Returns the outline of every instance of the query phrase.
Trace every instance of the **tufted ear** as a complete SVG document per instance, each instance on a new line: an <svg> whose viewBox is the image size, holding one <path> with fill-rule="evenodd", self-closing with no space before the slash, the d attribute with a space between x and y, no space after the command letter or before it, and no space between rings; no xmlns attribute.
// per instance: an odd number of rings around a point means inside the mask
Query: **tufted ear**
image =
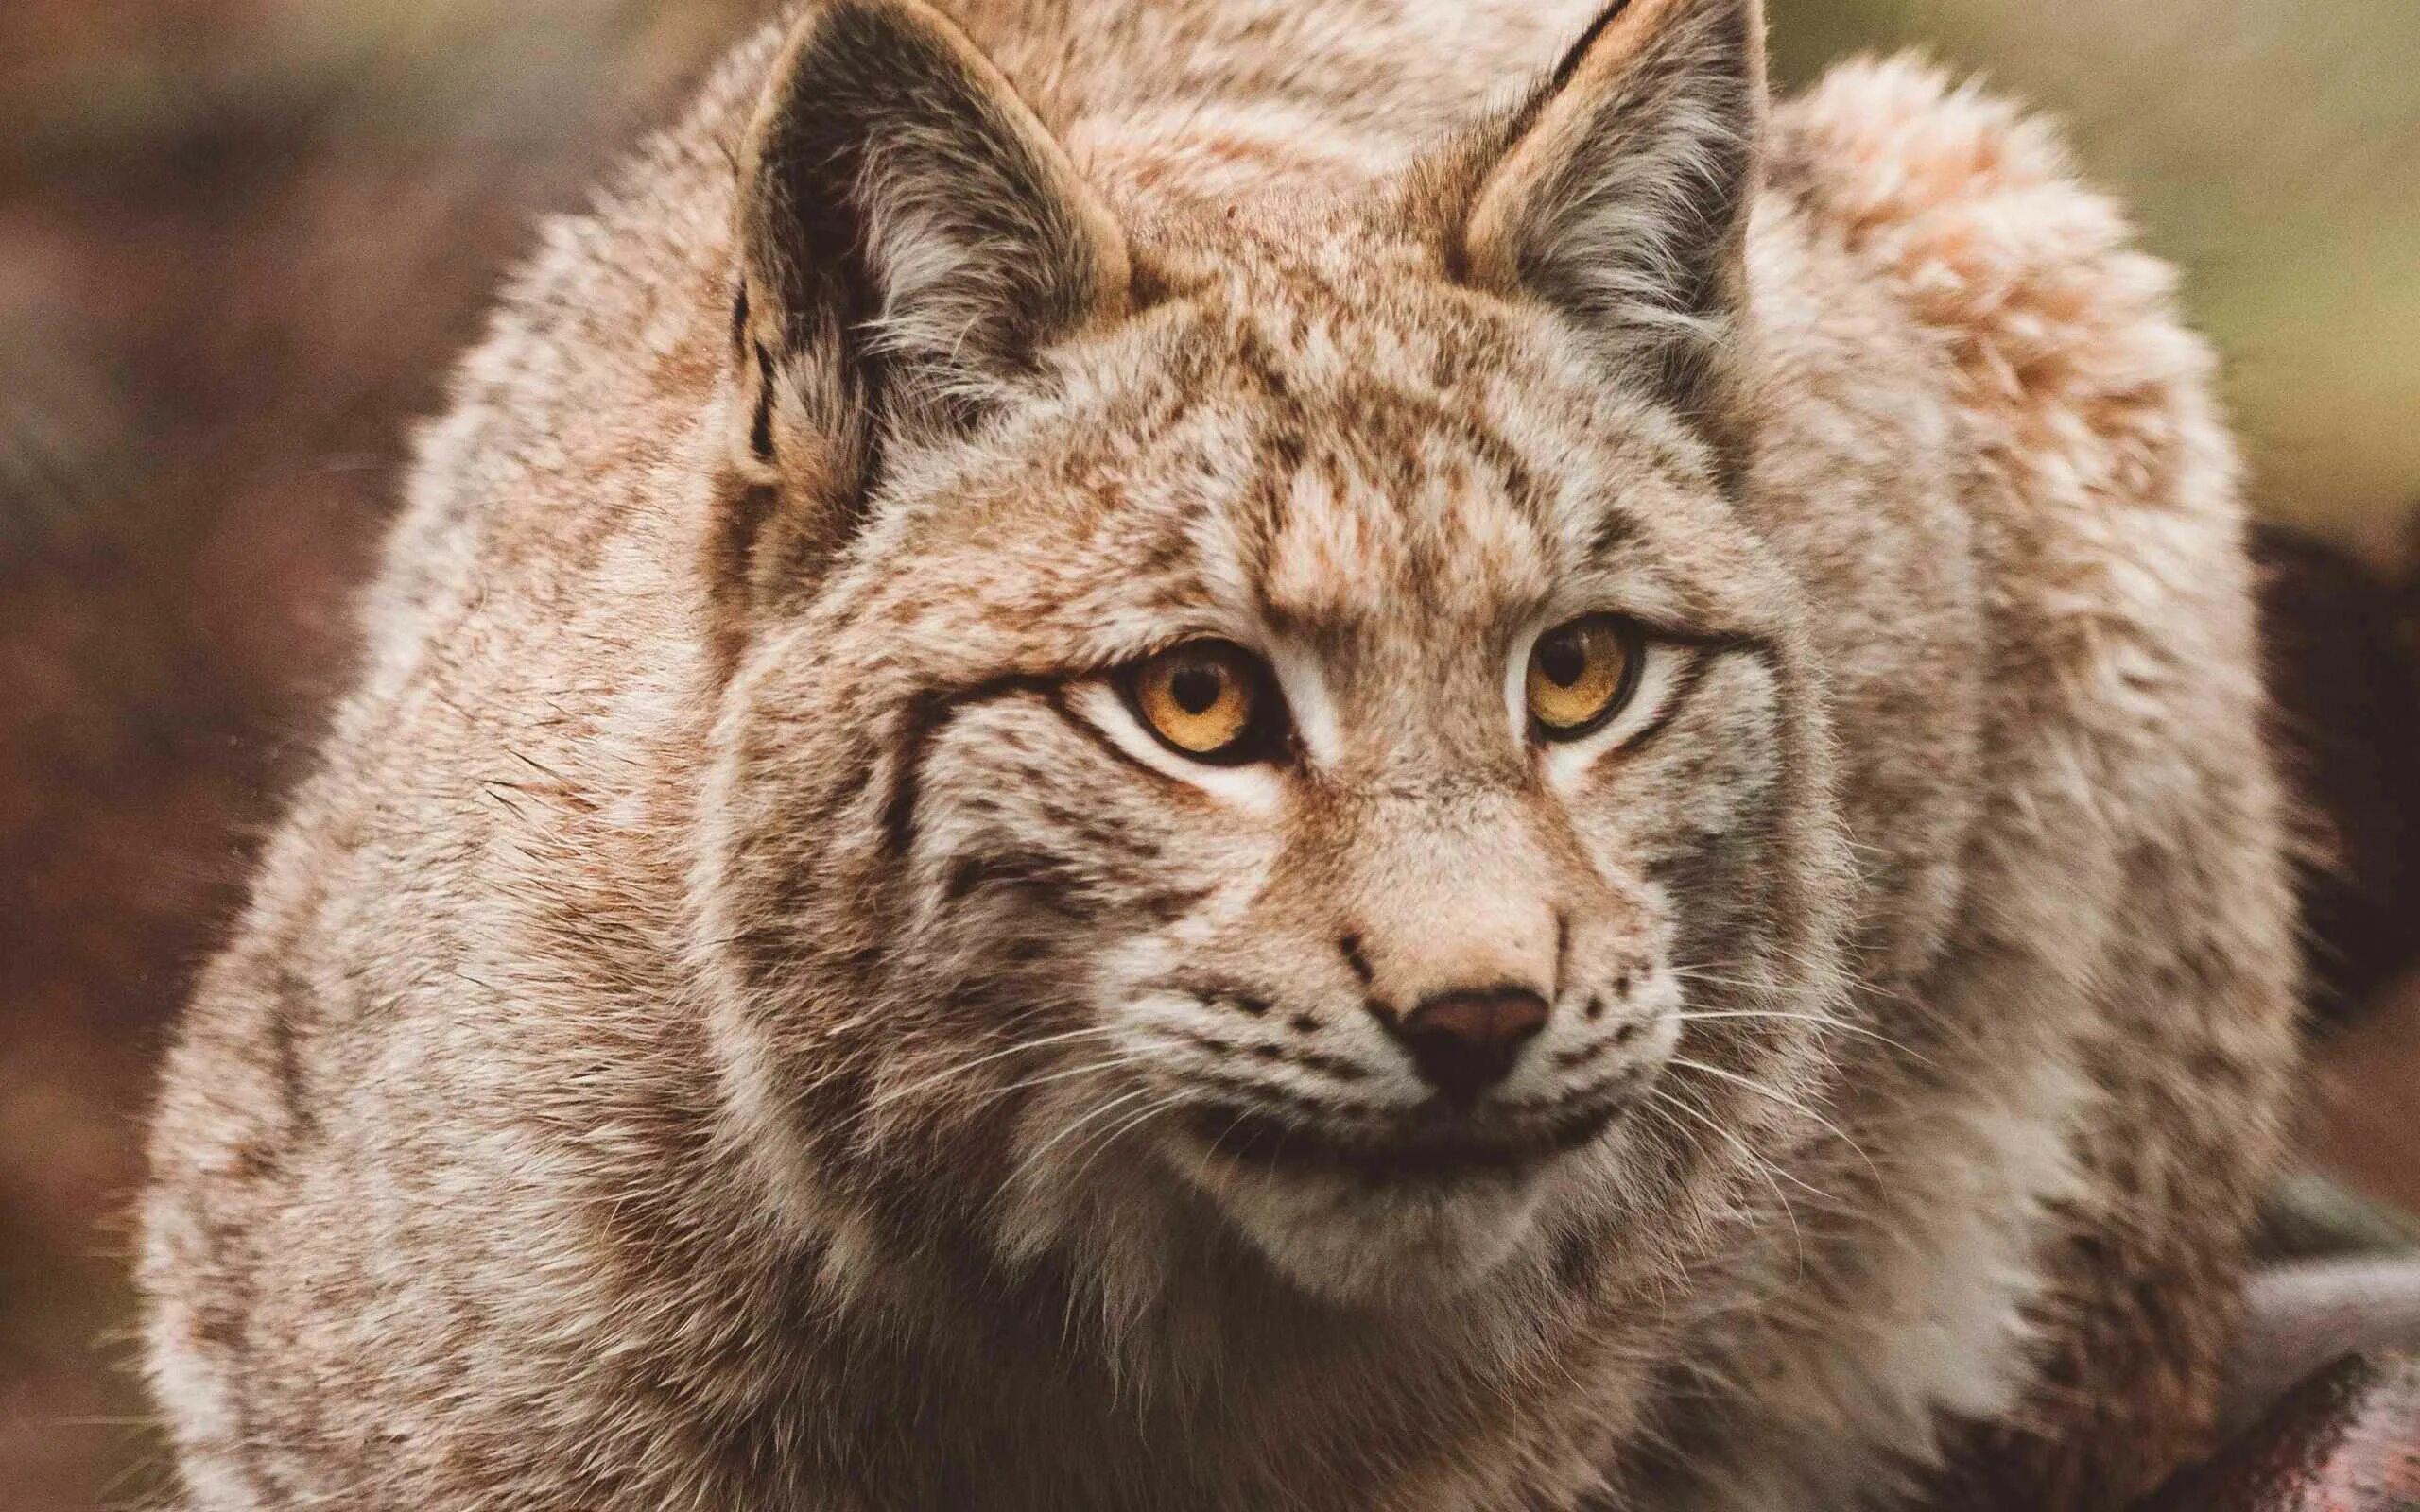
<svg viewBox="0 0 2420 1512"><path fill-rule="evenodd" d="M917 0L825 0L807 6L774 63L741 155L730 448L736 467L717 567L763 596L806 581L848 536L889 448L930 439L972 425L1047 342L1091 320L1115 318L1127 305L1128 268L1122 234L1032 111L952 23Z"/></svg>
<svg viewBox="0 0 2420 1512"><path fill-rule="evenodd" d="M1766 95L1761 0L1613 0L1527 106L1513 116L1506 140L1467 203L1459 248L1464 276L1485 287L1527 293L1555 304L1591 335L1605 359L1620 373L1652 383L1685 408L1720 421L1726 354L1744 317L1744 235L1757 171Z"/></svg>

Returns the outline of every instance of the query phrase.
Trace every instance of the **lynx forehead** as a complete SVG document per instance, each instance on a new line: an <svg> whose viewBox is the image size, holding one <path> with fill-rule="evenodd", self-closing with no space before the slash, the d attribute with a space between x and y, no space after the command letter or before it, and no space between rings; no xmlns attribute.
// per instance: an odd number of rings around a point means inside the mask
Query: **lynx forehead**
<svg viewBox="0 0 2420 1512"><path fill-rule="evenodd" d="M2036 125L1908 65L1860 65L1774 107L1754 0L1517 4L820 0L751 38L594 215L555 226L430 430L367 615L368 659L170 1063L144 1223L151 1366L196 1506L1702 1507L2122 1504L2195 1444L2290 1054L2287 913L2250 644L2231 453L2167 285Z"/></svg>

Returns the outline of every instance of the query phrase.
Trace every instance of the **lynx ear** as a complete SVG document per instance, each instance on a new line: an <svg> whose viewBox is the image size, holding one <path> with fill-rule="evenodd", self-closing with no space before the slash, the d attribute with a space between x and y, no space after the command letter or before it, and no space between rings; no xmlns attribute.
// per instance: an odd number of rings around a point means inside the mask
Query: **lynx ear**
<svg viewBox="0 0 2420 1512"><path fill-rule="evenodd" d="M1461 266L1472 281L1505 292L1523 291L1555 304L1592 335L1607 360L1624 374L1653 382L1683 405L1712 417L1720 407L1724 358L1743 314L1745 230L1757 171L1766 93L1761 0L1613 0L1511 126L1509 143L1479 182L1461 229Z"/></svg>
<svg viewBox="0 0 2420 1512"><path fill-rule="evenodd" d="M736 214L735 403L729 434L742 490L720 549L724 565L763 588L806 576L845 539L890 447L968 427L1051 338L1125 309L1129 273L1122 234L1032 111L953 24L916 0L828 0L808 6L780 53L745 141Z"/></svg>

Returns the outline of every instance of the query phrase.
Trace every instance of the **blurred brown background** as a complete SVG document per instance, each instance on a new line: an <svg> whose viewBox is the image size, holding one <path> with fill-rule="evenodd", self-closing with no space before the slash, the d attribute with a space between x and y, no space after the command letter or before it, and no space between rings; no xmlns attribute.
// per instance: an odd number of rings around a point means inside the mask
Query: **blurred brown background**
<svg viewBox="0 0 2420 1512"><path fill-rule="evenodd" d="M589 175L673 103L759 0L8 0L0 8L0 1508L29 1512L141 1503L159 1485L159 1450L130 1376L123 1250L151 1063L193 967L240 901L245 861L349 656L347 601L385 517L407 421L438 404L441 370L541 211L576 208ZM2152 244L2186 266L2192 311L2224 349L2266 514L2303 534L2276 540L2279 682L2297 771L2317 806L2312 836L2340 859L2312 878L2330 1011L2398 998L2390 979L2420 933L2410 906L2415 740L2405 580L2420 449L2420 6L2376 0L1771 0L1781 75L1799 80L1853 48L1914 43L2066 115L2086 163L2140 209ZM2329 1039L2311 1137L2318 1156L2374 1191L2420 1203L2420 993Z"/></svg>

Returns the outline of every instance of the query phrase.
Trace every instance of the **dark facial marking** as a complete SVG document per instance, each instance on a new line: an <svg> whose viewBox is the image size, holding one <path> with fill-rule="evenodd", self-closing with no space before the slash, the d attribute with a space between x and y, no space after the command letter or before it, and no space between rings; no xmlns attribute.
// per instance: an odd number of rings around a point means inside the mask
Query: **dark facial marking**
<svg viewBox="0 0 2420 1512"><path fill-rule="evenodd" d="M299 1039L311 1013L311 993L308 985L293 971L281 971L277 974L269 1022L278 1098L287 1123L286 1135L288 1149L315 1139L318 1127L316 1108L302 1069Z"/></svg>
<svg viewBox="0 0 2420 1512"><path fill-rule="evenodd" d="M1063 885L1072 880L1063 862L1038 851L1013 850L959 857L947 868L943 887L945 901L958 903L978 889L989 887L1044 889Z"/></svg>
<svg viewBox="0 0 2420 1512"><path fill-rule="evenodd" d="M1629 515L1617 510L1609 510L1593 532L1589 543L1590 554L1596 558L1608 556L1638 535L1638 524Z"/></svg>
<svg viewBox="0 0 2420 1512"><path fill-rule="evenodd" d="M1570 1069L1584 1065L1599 1057L1612 1048L1613 1041L1600 1040L1577 1050L1557 1053L1553 1058L1559 1068Z"/></svg>
<svg viewBox="0 0 2420 1512"><path fill-rule="evenodd" d="M1616 753L1623 759L1634 759L1673 723L1695 694L1710 669L1711 656L1700 655L1691 658L1677 675L1662 704L1651 720L1642 727Z"/></svg>
<svg viewBox="0 0 2420 1512"><path fill-rule="evenodd" d="M751 451L759 460L770 462L774 455L771 432L771 411L774 395L774 380L771 357L764 345L760 342L754 347L759 378L759 388L751 432Z"/></svg>
<svg viewBox="0 0 2420 1512"><path fill-rule="evenodd" d="M883 828L891 854L907 855L912 848L915 833L915 813L922 769L934 739L962 710L1003 697L1023 695L1050 696L1056 685L1025 674L1008 674L973 687L954 691L926 689L910 703L903 718L890 798L884 808Z"/></svg>
<svg viewBox="0 0 2420 1512"><path fill-rule="evenodd" d="M1090 722L1077 714L1067 701L1063 687L1054 684L1045 690L1045 696L1050 708L1098 749L1133 770L1147 774L1172 796L1191 801L1198 794L1191 784L1134 757Z"/></svg>
<svg viewBox="0 0 2420 1512"><path fill-rule="evenodd" d="M1340 952L1349 969L1365 989L1374 982L1374 974L1364 954L1360 937L1355 934L1349 934L1340 937L1338 943Z"/></svg>
<svg viewBox="0 0 2420 1512"><path fill-rule="evenodd" d="M1558 1284L1567 1293L1584 1293L1592 1289L1596 1264L1596 1246L1591 1234L1576 1228L1562 1234L1556 1243L1555 1270Z"/></svg>
<svg viewBox="0 0 2420 1512"><path fill-rule="evenodd" d="M1132 768L1148 774L1172 795L1189 800L1197 796L1191 785L1132 756L1068 706L1061 679L1012 672L959 691L927 690L911 702L904 720L890 796L884 812L884 831L892 855L906 855L911 848L921 770L933 742L960 711L1006 696L1033 696L1100 750Z"/></svg>
<svg viewBox="0 0 2420 1512"><path fill-rule="evenodd" d="M1355 1082L1364 1079L1367 1074L1364 1068L1351 1061L1321 1053L1305 1050L1292 1053L1290 1058L1299 1064L1322 1073L1340 1082Z"/></svg>

